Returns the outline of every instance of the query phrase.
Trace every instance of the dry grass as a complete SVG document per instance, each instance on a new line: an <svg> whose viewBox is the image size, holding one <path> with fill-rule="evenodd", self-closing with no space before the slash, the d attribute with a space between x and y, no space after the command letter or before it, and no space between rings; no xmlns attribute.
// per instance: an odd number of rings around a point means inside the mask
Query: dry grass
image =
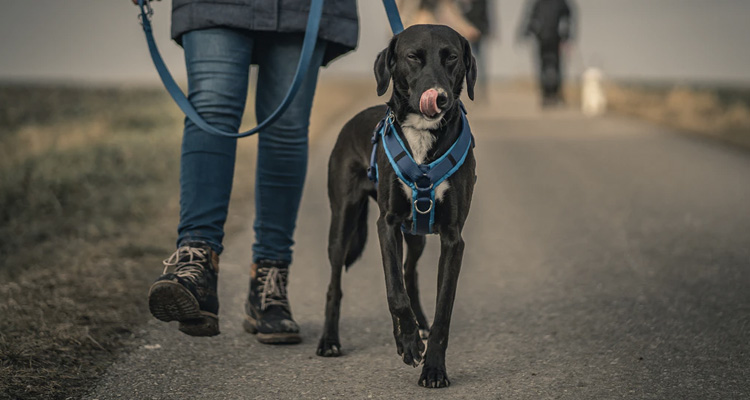
<svg viewBox="0 0 750 400"><path fill-rule="evenodd" d="M0 383L0 398L63 398L79 394L138 332L138 326L145 321L146 313L143 294L152 276L160 258L168 253L176 214L175 197L180 119L169 106L168 99L156 90L81 89L58 87L0 86L0 118L3 128L0 138L0 246Z"/></svg>
<svg viewBox="0 0 750 400"><path fill-rule="evenodd" d="M746 146L750 146L750 89L670 85L613 84L608 86L606 90L612 111L628 115L636 116L684 130L713 136Z"/></svg>
<svg viewBox="0 0 750 400"><path fill-rule="evenodd" d="M178 212L178 172L182 116L161 88L139 90L0 85L0 238L0 355L0 398L65 398L81 396L122 352L128 349L142 332L142 324L149 319L145 295L152 280L161 272L161 260L173 251ZM363 98L362 93L374 92L374 83L340 81L320 84L311 123L311 134L313 138ZM251 226L248 204L252 198L256 138L240 141L230 217L226 227L228 233ZM253 126L253 100L249 99L244 126Z"/></svg>
<svg viewBox="0 0 750 400"><path fill-rule="evenodd" d="M66 398L82 394L123 350L136 339L149 315L144 297L150 283L161 271L161 260L173 251L178 212L178 177L182 116L161 88L135 90L29 86L0 86L0 193L0 267L0 387L0 398ZM235 183L234 214L241 213L252 192L252 179ZM251 165L254 139L241 142L238 155ZM227 231L246 227L247 221L229 221ZM245 124L253 124L253 114L249 111Z"/></svg>
<svg viewBox="0 0 750 400"><path fill-rule="evenodd" d="M608 103L608 112L636 117L685 131L712 137L746 147L750 147L750 87L733 87L714 85L690 85L663 83L623 82L610 82L605 83L604 88ZM574 82L566 86L565 95L571 104L580 104L580 89Z"/></svg>

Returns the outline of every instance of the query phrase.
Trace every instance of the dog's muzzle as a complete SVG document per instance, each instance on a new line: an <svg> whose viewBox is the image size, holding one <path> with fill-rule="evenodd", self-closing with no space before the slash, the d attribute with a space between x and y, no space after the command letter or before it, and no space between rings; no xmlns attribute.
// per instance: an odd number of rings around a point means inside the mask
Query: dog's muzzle
<svg viewBox="0 0 750 400"><path fill-rule="evenodd" d="M431 118L434 117L442 111L438 106L438 102L439 92L435 89L429 89L423 93L420 99L420 112L426 116Z"/></svg>

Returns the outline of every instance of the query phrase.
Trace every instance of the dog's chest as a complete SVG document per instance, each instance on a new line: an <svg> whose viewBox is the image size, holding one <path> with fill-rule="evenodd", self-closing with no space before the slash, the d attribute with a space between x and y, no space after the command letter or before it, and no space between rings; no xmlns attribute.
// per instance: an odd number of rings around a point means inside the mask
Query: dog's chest
<svg viewBox="0 0 750 400"><path fill-rule="evenodd" d="M423 164L428 152L434 144L436 139L428 130L421 130L411 127L402 127L405 138L408 143L411 150L414 161L418 164Z"/></svg>
<svg viewBox="0 0 750 400"><path fill-rule="evenodd" d="M426 120L414 114L409 114L402 126L402 130L405 138L410 147L413 159L418 164L422 164L435 143L436 137L430 133L428 129L434 129L439 125L440 121L434 122ZM436 200L441 201L445 193L449 187L449 183L445 181L435 188L435 196ZM412 199L412 189L406 184L401 181L403 190L408 199Z"/></svg>

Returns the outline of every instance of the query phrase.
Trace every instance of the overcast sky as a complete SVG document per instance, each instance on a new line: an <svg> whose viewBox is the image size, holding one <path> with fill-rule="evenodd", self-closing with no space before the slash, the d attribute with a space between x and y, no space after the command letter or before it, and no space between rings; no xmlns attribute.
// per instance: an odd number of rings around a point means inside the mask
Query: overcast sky
<svg viewBox="0 0 750 400"><path fill-rule="evenodd" d="M569 55L569 73L578 74L584 65L598 65L610 76L621 78L715 81L750 83L750 0L578 0L580 33L578 45ZM136 18L137 9L127 0L0 0L0 79L111 82L115 83L152 82L158 79L147 53L145 42ZM495 20L500 29L490 43L489 69L493 75L502 77L528 75L531 70L531 47L513 43L523 0L499 0L496 7ZM376 53L384 47L389 37L388 25L380 0L358 0L361 25L359 49L332 64L322 75L358 74L368 77ZM170 0L155 4L156 12L155 26L157 38L165 58L179 80L185 76L181 49L169 40Z"/></svg>

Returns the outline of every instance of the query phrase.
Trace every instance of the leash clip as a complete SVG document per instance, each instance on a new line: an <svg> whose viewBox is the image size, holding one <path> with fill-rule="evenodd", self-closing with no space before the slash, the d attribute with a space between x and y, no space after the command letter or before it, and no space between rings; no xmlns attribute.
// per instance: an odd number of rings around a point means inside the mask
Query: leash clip
<svg viewBox="0 0 750 400"><path fill-rule="evenodd" d="M143 19L145 15L146 19L151 23L154 12L151 4L151 0L139 0L139 6L141 11L138 15L139 24L143 25Z"/></svg>
<svg viewBox="0 0 750 400"><path fill-rule="evenodd" d="M389 110L387 115L386 117L386 121L388 125L393 125L393 124L395 120L395 115L392 110Z"/></svg>

